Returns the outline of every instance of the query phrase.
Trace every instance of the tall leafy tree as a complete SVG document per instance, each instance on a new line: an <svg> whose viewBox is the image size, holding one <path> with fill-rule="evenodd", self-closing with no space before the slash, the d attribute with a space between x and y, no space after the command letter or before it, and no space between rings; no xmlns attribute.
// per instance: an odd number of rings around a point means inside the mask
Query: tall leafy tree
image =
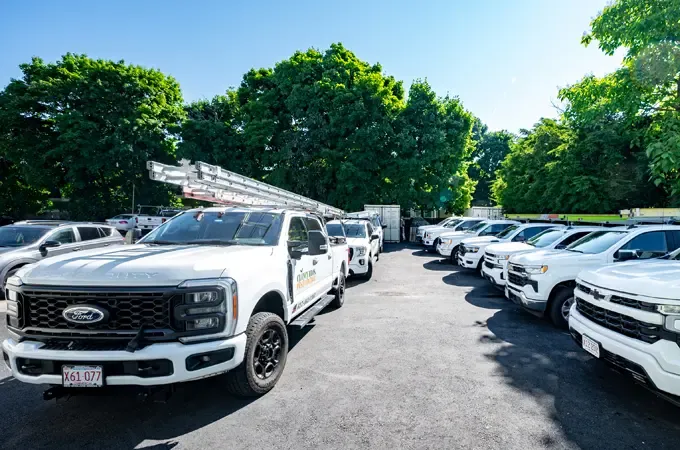
<svg viewBox="0 0 680 450"><path fill-rule="evenodd" d="M472 204L476 206L491 206L493 202L491 198L491 185L496 176L496 172L500 167L501 163L510 152L510 146L513 141L514 136L506 131L489 132L487 127L481 123L480 119L476 119L475 125L473 125L473 131L474 149L471 156L472 161L470 165L469 172L471 178L478 181L473 196Z"/></svg>
<svg viewBox="0 0 680 450"><path fill-rule="evenodd" d="M12 163L26 184L36 191L55 191L70 199L68 206L73 218L100 219L130 208L133 183L139 201L158 203L170 201L172 196L162 184L149 180L144 164L151 159L172 163L175 159L176 129L184 116L181 93L176 81L158 71L118 62L91 59L84 55L67 54L55 63L46 63L38 58L20 66L23 76L13 80L0 94L0 146L7 153L3 156Z"/></svg>
<svg viewBox="0 0 680 450"><path fill-rule="evenodd" d="M638 140L646 150L654 183L665 187L677 196L680 190L680 0L617 0L604 9L600 15L593 20L590 32L583 36L582 42L587 45L595 41L604 52L611 55L619 48L626 48L626 56L620 69L602 78L588 76L580 82L561 91L560 98L568 101L567 116L577 123L593 122L604 118L625 120L630 128L638 132Z"/></svg>

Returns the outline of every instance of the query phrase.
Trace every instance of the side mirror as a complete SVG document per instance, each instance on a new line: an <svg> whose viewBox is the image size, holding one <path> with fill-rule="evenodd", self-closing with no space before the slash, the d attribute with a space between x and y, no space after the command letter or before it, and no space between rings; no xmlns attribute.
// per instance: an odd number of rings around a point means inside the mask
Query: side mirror
<svg viewBox="0 0 680 450"><path fill-rule="evenodd" d="M525 242L526 240L527 239L523 236L517 236L512 240L515 242Z"/></svg>
<svg viewBox="0 0 680 450"><path fill-rule="evenodd" d="M328 246L326 238L324 234L320 231L309 231L309 255L317 255L324 254L328 251Z"/></svg>
<svg viewBox="0 0 680 450"><path fill-rule="evenodd" d="M379 239L379 234L375 233L370 237L370 241L373 241Z"/></svg>
<svg viewBox="0 0 680 450"><path fill-rule="evenodd" d="M615 259L618 261L627 261L637 259L639 258L638 250L622 250L624 249L617 251L615 255Z"/></svg>
<svg viewBox="0 0 680 450"><path fill-rule="evenodd" d="M47 249L61 246L61 243L58 241L48 240L41 244L39 248L39 251L43 254L47 253Z"/></svg>
<svg viewBox="0 0 680 450"><path fill-rule="evenodd" d="M567 246L564 244L559 244L555 246L555 249L559 250L566 249Z"/></svg>
<svg viewBox="0 0 680 450"><path fill-rule="evenodd" d="M304 254L308 254L308 248L304 246L304 243L295 241L288 241L288 248L289 254L292 259L299 260Z"/></svg>
<svg viewBox="0 0 680 450"><path fill-rule="evenodd" d="M385 224L383 224L381 225L382 229L386 229L387 227L387 225Z"/></svg>

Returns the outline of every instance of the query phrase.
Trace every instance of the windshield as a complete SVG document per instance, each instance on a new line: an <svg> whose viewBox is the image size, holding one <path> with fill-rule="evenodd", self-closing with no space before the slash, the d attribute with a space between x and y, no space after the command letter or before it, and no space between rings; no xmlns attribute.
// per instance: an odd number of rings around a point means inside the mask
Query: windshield
<svg viewBox="0 0 680 450"><path fill-rule="evenodd" d="M140 241L140 243L161 244L196 244L215 245L230 244L253 245L273 245L277 243L281 229L281 214L275 213L248 211L229 211L225 212L219 211L209 212L193 211L179 215L157 228Z"/></svg>
<svg viewBox="0 0 680 450"><path fill-rule="evenodd" d="M613 245L624 237L627 233L624 231L598 231L589 234L578 240L567 247L566 249L570 251L592 254L600 253L608 249Z"/></svg>
<svg viewBox="0 0 680 450"><path fill-rule="evenodd" d="M467 233L475 233L478 231L479 231L489 225L489 223L487 222L479 222L478 224L472 227L465 231Z"/></svg>
<svg viewBox="0 0 680 450"><path fill-rule="evenodd" d="M366 238L366 228L364 224L344 224L345 231L347 237L352 238Z"/></svg>
<svg viewBox="0 0 680 450"><path fill-rule="evenodd" d="M502 239L507 237L508 236L517 229L519 228L519 225L511 225L496 236L498 238Z"/></svg>
<svg viewBox="0 0 680 450"><path fill-rule="evenodd" d="M29 226L4 226L0 228L0 247L19 247L27 245L36 241L46 234L51 228Z"/></svg>
<svg viewBox="0 0 680 450"><path fill-rule="evenodd" d="M556 241L561 237L564 236L564 232L559 230L546 230L529 239L526 243L537 248L543 248L547 247Z"/></svg>
<svg viewBox="0 0 680 450"><path fill-rule="evenodd" d="M463 221L459 219L455 219L457 220L452 220L445 224L444 226L447 228L453 228Z"/></svg>
<svg viewBox="0 0 680 450"><path fill-rule="evenodd" d="M343 237L345 236L342 225L337 223L335 224L327 224L326 226L327 232L329 236L339 237Z"/></svg>
<svg viewBox="0 0 680 450"><path fill-rule="evenodd" d="M440 226L443 226L449 223L453 219L449 217L443 220L436 225Z"/></svg>

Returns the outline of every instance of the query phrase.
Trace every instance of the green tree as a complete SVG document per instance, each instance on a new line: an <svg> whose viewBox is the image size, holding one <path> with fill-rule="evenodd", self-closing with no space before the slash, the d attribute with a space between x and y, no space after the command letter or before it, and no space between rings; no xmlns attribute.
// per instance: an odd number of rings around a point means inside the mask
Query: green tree
<svg viewBox="0 0 680 450"><path fill-rule="evenodd" d="M582 42L586 45L596 41L604 52L611 55L619 48L628 49L621 69L602 78L589 76L560 92L560 97L568 102L566 114L573 122L582 124L606 118L624 119L630 128L638 132L637 140L646 150L655 184L664 186L675 195L680 193L680 0L617 0L604 9L600 15L593 20L590 32L583 36Z"/></svg>
<svg viewBox="0 0 680 450"><path fill-rule="evenodd" d="M510 152L510 146L513 141L514 136L506 131L488 132L488 128L477 119L473 128L474 149L471 156L472 161L470 165L469 172L470 178L478 181L474 193L472 204L476 206L492 206L491 189L491 185L496 176L496 172L500 167L501 163Z"/></svg>
<svg viewBox="0 0 680 450"><path fill-rule="evenodd" d="M162 184L149 180L145 165L150 159L171 163L175 161L176 130L184 115L180 90L176 81L158 71L118 62L91 59L84 55L65 54L59 62L47 64L38 58L20 66L24 76L20 79L13 79L0 95L0 147L6 151L5 157L18 169L18 175L34 192L55 191L70 199L68 206L74 219L101 219L128 209L134 183L138 201L158 203L171 201L173 197Z"/></svg>

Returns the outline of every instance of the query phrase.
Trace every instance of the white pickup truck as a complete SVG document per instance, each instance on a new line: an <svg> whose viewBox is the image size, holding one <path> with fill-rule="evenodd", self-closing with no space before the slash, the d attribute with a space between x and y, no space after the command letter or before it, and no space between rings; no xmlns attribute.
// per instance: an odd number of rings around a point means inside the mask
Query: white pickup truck
<svg viewBox="0 0 680 450"><path fill-rule="evenodd" d="M621 263L594 270L581 271L576 281L575 302L569 314L569 326L572 336L583 349L595 357L613 366L639 383L680 407L680 250L676 252L667 259L639 262ZM674 231L675 238L680 239L680 233Z"/></svg>
<svg viewBox="0 0 680 450"><path fill-rule="evenodd" d="M226 373L225 387L239 396L261 395L273 388L284 370L289 345L287 326L304 326L327 305L343 306L348 265L346 244L331 245L321 218L295 209L214 207L183 212L151 232L136 245L87 251L47 259L19 270L7 283L7 316L9 336L2 344L3 357L17 380L25 383L54 385L61 394L72 388L99 388L112 385L158 386Z"/></svg>
<svg viewBox="0 0 680 450"><path fill-rule="evenodd" d="M462 233L475 227L486 220L481 218L464 218L456 218L445 223L444 225L431 228L425 230L422 243L424 246L426 251L437 251L439 244L441 241L440 236L445 235L449 235L453 233Z"/></svg>
<svg viewBox="0 0 680 450"><path fill-rule="evenodd" d="M526 224L517 224L511 225L501 232L494 236L483 236L463 239L459 247L458 256L458 264L462 267L479 271L481 274L484 253L487 246L492 243L508 242L509 243L515 242L522 243L539 233L548 229L563 227L560 225L555 225L547 223L528 223Z"/></svg>
<svg viewBox="0 0 680 450"><path fill-rule="evenodd" d="M516 221L506 220L470 219L470 223L474 220L471 227L462 231L453 231L441 233L437 238L438 242L436 249L439 254L446 257L449 257L452 264L458 264L458 253L460 248L460 244L463 239L475 237L495 236L512 225L520 224Z"/></svg>
<svg viewBox="0 0 680 450"><path fill-rule="evenodd" d="M540 316L547 314L556 326L567 329L569 313L574 301L574 289L579 271L586 269L595 269L605 265L633 259L648 259L662 256L680 247L680 239L675 238L680 226L668 225L617 227L591 233L570 245L564 250L544 250L512 256L508 262L508 275L505 290L506 297L518 304L528 311Z"/></svg>
<svg viewBox="0 0 680 450"><path fill-rule="evenodd" d="M369 220L343 220L342 222L349 248L349 274L353 276L361 276L369 280L372 276L374 263L378 261L380 250L380 236L377 228L373 226Z"/></svg>
<svg viewBox="0 0 680 450"><path fill-rule="evenodd" d="M445 219L436 224L424 225L418 226L416 229L416 243L422 243L424 239L425 232L430 229L439 228L444 227L451 222L460 218L453 216Z"/></svg>
<svg viewBox="0 0 680 450"><path fill-rule="evenodd" d="M529 239L524 242L515 242L493 243L486 248L484 254L484 263L482 269L482 275L494 286L503 289L506 283L508 259L512 256L517 254L543 250L559 249L564 249L570 244L592 232L603 230L603 227L566 227L546 230Z"/></svg>
<svg viewBox="0 0 680 450"><path fill-rule="evenodd" d="M182 211L178 209L159 206L139 205L138 208L138 213L134 217L135 222L134 227L140 231L142 235L143 235L161 225L180 212Z"/></svg>

